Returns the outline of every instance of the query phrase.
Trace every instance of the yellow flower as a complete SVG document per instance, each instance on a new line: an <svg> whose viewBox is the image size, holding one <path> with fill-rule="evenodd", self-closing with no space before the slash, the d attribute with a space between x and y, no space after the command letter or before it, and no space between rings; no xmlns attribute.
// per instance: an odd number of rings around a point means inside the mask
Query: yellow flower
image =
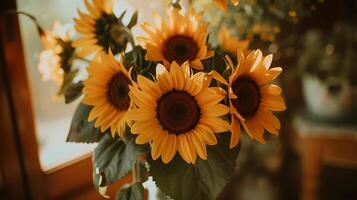
<svg viewBox="0 0 357 200"><path fill-rule="evenodd" d="M226 11L228 7L227 0L213 0L219 8L223 10L224 11ZM232 4L235 6L237 6L239 4L239 0L231 0Z"/></svg>
<svg viewBox="0 0 357 200"><path fill-rule="evenodd" d="M272 111L282 111L286 109L284 100L281 96L281 88L278 86L270 83L281 73L282 68L278 67L270 68L273 56L269 55L263 58L261 50L255 50L245 57L242 51L237 51L238 64L235 69L233 66L233 72L229 78L228 85L228 96L230 101L231 119L231 140L230 147L232 148L238 144L240 136L240 124L241 124L250 137L262 143L265 143L263 136L265 129L272 134L277 135L280 128L280 123L278 118L273 115Z"/></svg>
<svg viewBox="0 0 357 200"><path fill-rule="evenodd" d="M131 101L128 94L129 92L129 85L131 85L131 80L129 74L121 62L116 61L110 50L108 54L98 54L98 57L94 59L90 66L87 69L89 76L84 82L84 86L83 91L84 95L83 103L93 106L88 118L88 121L92 121L96 119L95 124L96 128L100 127L102 133L110 127L113 138L116 132L121 136L124 135L126 123L130 123L127 119L127 113L131 106Z"/></svg>
<svg viewBox="0 0 357 200"><path fill-rule="evenodd" d="M40 60L38 65L38 69L39 71L42 75L42 79L45 81L49 80L53 80L56 84L61 85L63 81L63 74L64 72L62 68L60 63L61 59L53 50L49 49L45 50L40 53Z"/></svg>
<svg viewBox="0 0 357 200"><path fill-rule="evenodd" d="M44 46L44 50L40 53L39 60L38 69L42 75L42 79L46 81L49 80L53 80L56 84L60 85L63 83L63 79L64 71L68 71L71 69L72 61L75 51L71 44L72 43L69 37L68 28L63 26L57 21L54 24L52 31L46 31L41 37L42 42Z"/></svg>
<svg viewBox="0 0 357 200"><path fill-rule="evenodd" d="M170 67L170 71L168 71L162 65L158 65L157 72L156 81L152 81L140 75L137 77L138 83L130 87L130 96L133 102L137 107L130 112L130 119L134 121L130 132L138 135L136 139L137 144L151 143L151 156L155 160L161 156L163 163L169 163L178 151L182 158L188 163L196 163L197 155L203 159L207 159L206 145L214 145L218 143L215 134L228 131L230 127L229 123L219 117L229 113L229 108L219 102L226 97L218 93L215 88L208 87L210 82L202 71L192 76L190 72L189 62L185 62L181 67L174 61Z"/></svg>
<svg viewBox="0 0 357 200"><path fill-rule="evenodd" d="M93 0L93 5L88 2L88 0L85 0L85 5L89 12L89 14L83 13L78 9L79 19L74 18L75 24L76 24L75 29L84 36L73 42L74 47L81 47L82 51L78 54L82 57L86 56L93 53L100 53L107 52L110 48L115 54L124 50L127 42L126 38L120 37L113 37L125 28L121 22L113 13L114 0Z"/></svg>
<svg viewBox="0 0 357 200"><path fill-rule="evenodd" d="M175 61L180 65L187 61L189 61L191 67L202 70L203 66L201 60L207 59L213 55L213 51L209 51L206 43L208 34L207 30L208 24L201 21L202 15L204 13L196 14L194 10L192 10L186 15L181 15L177 9L173 9L168 12L168 19L160 19L160 22L157 28L154 27L146 23L142 24L142 29L147 33L147 37L140 37L139 40L147 51L146 60L162 62L166 68L170 67L171 62Z"/></svg>
<svg viewBox="0 0 357 200"><path fill-rule="evenodd" d="M218 41L220 46L224 51L229 53L233 55L236 54L237 50L240 50L244 52L248 52L248 47L250 43L250 41L248 40L241 40L237 37L234 37L230 34L228 29L224 26L222 26L219 31L218 36Z"/></svg>

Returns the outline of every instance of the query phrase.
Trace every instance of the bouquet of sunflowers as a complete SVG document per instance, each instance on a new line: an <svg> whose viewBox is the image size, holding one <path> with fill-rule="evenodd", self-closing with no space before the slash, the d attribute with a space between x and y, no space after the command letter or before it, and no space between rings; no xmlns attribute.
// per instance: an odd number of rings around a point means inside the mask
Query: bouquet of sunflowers
<svg viewBox="0 0 357 200"><path fill-rule="evenodd" d="M53 55L52 59L46 56L48 62L42 62L42 68L49 68L47 76L60 83L67 104L84 95L73 117L67 141L81 143L98 143L93 156L93 181L96 188L102 195L106 196L106 190L109 185L122 179L131 173L134 181L117 192L117 199L144 199L144 183L150 176L164 195L174 199L216 199L219 195L235 171L235 162L239 154L240 135L244 130L252 139L264 143L264 129L277 136L281 124L271 111L285 111L285 102L281 95L281 88L271 83L283 70L279 67L270 68L273 55L263 56L260 50L237 49L235 55L231 57L219 54L208 42L208 23L202 20L203 14L191 9L185 12L177 2L172 4L163 17L157 17L157 25L145 23L140 26L147 34L141 37L134 37L130 29L136 25L138 14L135 12L127 26L122 22L125 12L120 17L113 14L113 1L109 0L85 0L86 12L78 11L79 17L74 19L76 31L80 34L80 38L72 39L67 35L61 35L39 29L45 44L45 54ZM77 71L72 63L76 59L88 61L88 77L78 83L73 81ZM227 5L226 1L216 1L224 9Z"/></svg>

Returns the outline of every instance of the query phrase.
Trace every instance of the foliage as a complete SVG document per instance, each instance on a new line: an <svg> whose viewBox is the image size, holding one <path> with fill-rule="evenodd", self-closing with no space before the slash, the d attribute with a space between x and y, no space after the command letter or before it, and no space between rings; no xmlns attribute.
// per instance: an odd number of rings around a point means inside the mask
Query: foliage
<svg viewBox="0 0 357 200"><path fill-rule="evenodd" d="M110 184L122 178L129 173L132 169L138 157L144 155L144 151L143 146L136 145L132 139L125 143L125 142L118 138L114 138L109 134L105 134L99 143L94 152L93 157L93 168L94 170L93 175L94 184L97 190Z"/></svg>
<svg viewBox="0 0 357 200"><path fill-rule="evenodd" d="M142 184L140 183L136 183L126 188L119 191L118 192L116 196L116 200L144 200L144 189Z"/></svg>
<svg viewBox="0 0 357 200"><path fill-rule="evenodd" d="M92 107L81 103L78 106L72 119L70 129L67 138L67 142L86 143L92 143L97 142L101 139L104 134L105 133L101 133L99 129L94 127L94 121L90 122L88 122L88 116L90 111Z"/></svg>
<svg viewBox="0 0 357 200"><path fill-rule="evenodd" d="M154 177L154 180L162 192L174 199L190 199L195 200L208 199L216 199L228 181L235 171L235 161L238 156L240 145L237 146L233 149L229 149L229 139L226 134L222 134L219 138L219 145L208 147L207 151L208 155L208 159L206 160L199 159L195 165L190 165L183 161L180 156L176 156L173 161L168 164L164 164L159 160L148 159L150 166L149 174Z"/></svg>

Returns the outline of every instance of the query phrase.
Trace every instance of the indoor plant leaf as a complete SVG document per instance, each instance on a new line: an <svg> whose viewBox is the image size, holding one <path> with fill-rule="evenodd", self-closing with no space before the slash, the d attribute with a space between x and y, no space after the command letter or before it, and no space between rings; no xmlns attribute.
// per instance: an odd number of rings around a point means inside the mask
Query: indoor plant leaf
<svg viewBox="0 0 357 200"><path fill-rule="evenodd" d="M71 103L80 97L82 93L82 88L83 90L84 85L82 81L78 81L80 82L69 84L69 85L65 87L64 91L65 103L67 104Z"/></svg>
<svg viewBox="0 0 357 200"><path fill-rule="evenodd" d="M137 11L135 12L134 13L131 18L129 23L128 23L127 27L130 29L137 24L138 16L138 12Z"/></svg>
<svg viewBox="0 0 357 200"><path fill-rule="evenodd" d="M116 200L144 200L144 188L142 184L140 183L135 183L129 187L121 190L117 192L116 196Z"/></svg>
<svg viewBox="0 0 357 200"><path fill-rule="evenodd" d="M94 121L90 122L88 122L88 116L93 106L89 106L82 103L81 102L78 106L72 119L70 128L69 133L67 137L67 142L86 143L91 143L98 142L104 134L102 133L101 133L99 129L94 127Z"/></svg>
<svg viewBox="0 0 357 200"><path fill-rule="evenodd" d="M65 89L68 85L72 83L77 74L79 70L77 69L75 69L75 70L67 72L66 71L63 75L63 82L58 92L57 93L58 95L62 95L63 94Z"/></svg>
<svg viewBox="0 0 357 200"><path fill-rule="evenodd" d="M104 187L122 178L126 175L131 171L135 161L137 160L137 157L143 154L143 146L136 145L131 138L126 144L120 138L114 138L108 133L101 139L97 147L95 148L93 158L93 163L94 175L93 179L95 185L98 190L99 187Z"/></svg>
<svg viewBox="0 0 357 200"><path fill-rule="evenodd" d="M223 73L226 69L227 64L223 56L224 55L222 55L217 52L216 51L212 59L212 70L214 70L221 74L223 74Z"/></svg>
<svg viewBox="0 0 357 200"><path fill-rule="evenodd" d="M179 155L176 155L174 159L168 164L164 164L160 159L156 160L148 159L150 166L149 174L154 177L153 178L160 190L172 198L176 200L190 199L194 200L207 199L207 200L216 199L227 183L235 171L235 161L238 156L239 150L239 145L233 149L229 149L229 134L220 134L219 140L219 144L215 146L207 146L208 160L198 159L195 165L190 164L190 165L183 161Z"/></svg>
<svg viewBox="0 0 357 200"><path fill-rule="evenodd" d="M145 48L144 50L141 46L135 46L132 51L129 52L125 54L124 65L128 70L131 66L137 74L140 74L148 78L152 79L153 75L155 75L155 71L157 62L152 61L147 61L145 58L146 52ZM134 80L136 80L136 78L134 75Z"/></svg>

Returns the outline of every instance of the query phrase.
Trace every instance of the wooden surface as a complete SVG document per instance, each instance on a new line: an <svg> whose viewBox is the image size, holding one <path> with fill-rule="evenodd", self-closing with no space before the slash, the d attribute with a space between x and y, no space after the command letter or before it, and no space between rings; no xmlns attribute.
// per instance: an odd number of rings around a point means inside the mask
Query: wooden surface
<svg viewBox="0 0 357 200"><path fill-rule="evenodd" d="M23 170L21 156L19 148L17 145L18 140L16 134L14 134L16 130L16 126L12 121L14 117L13 113L11 109L11 100L9 96L10 89L7 83L7 79L8 79L5 66L5 61L4 54L1 52L5 52L4 49L3 40L0 40L0 111L0 159L0 169L2 172L2 177L3 187L6 187L7 198L12 199L24 199L26 194L24 181L23 174ZM4 18L0 18L0 24L2 28L4 23ZM3 33L3 29L0 32L0 38L4 38ZM1 10L5 10L2 4L1 6Z"/></svg>
<svg viewBox="0 0 357 200"><path fill-rule="evenodd" d="M18 20L17 15L2 15L0 23L1 43L4 51L2 52L4 60L4 71L6 78L6 84L9 90L8 96L10 105L11 116L9 124L14 124L14 129L10 130L12 135L16 137L16 144L20 152L21 165L25 174L24 177L25 183L29 193L28 195L37 200L45 199L43 174L40 167L38 152L38 146L35 131L31 98L31 94L28 82L27 73L26 69ZM1 1L2 10L12 10L16 9L16 0L8 0L6 1ZM13 167L17 167L19 165L13 165Z"/></svg>
<svg viewBox="0 0 357 200"><path fill-rule="evenodd" d="M52 170L46 173L46 178L48 199L74 199L78 200L85 199L103 199L95 189L92 182L92 159L90 153L82 158L77 160L73 160L71 163L67 163ZM108 196L114 197L117 190L119 189L124 185L133 181L131 173L122 179L111 185L108 189Z"/></svg>
<svg viewBox="0 0 357 200"><path fill-rule="evenodd" d="M332 133L331 130L320 125L319 132L316 132L317 129L309 129L305 127L303 128L301 124L295 123L295 129L296 133L295 144L299 153L300 153L302 165L302 175L303 179L302 196L301 196L303 200L316 200L320 198L318 193L320 184L320 176L322 164L325 163L336 166L346 167L357 166L357 130L354 134L350 129L345 129L341 126ZM316 124L313 126L319 126Z"/></svg>

